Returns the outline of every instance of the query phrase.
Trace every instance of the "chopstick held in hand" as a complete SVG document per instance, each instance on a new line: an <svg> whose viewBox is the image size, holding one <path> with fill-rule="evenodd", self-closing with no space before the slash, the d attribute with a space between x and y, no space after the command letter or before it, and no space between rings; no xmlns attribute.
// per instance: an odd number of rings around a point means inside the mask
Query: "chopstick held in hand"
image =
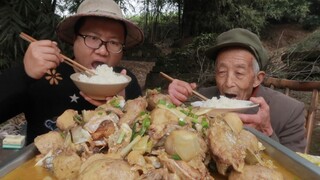
<svg viewBox="0 0 320 180"><path fill-rule="evenodd" d="M91 70L87 68L75 61L62 54L61 55L65 60L64 62L78 70L85 73L90 76L90 75L94 75L95 73ZM32 42L38 41L37 40L23 32L21 32L19 36L23 39L31 43Z"/></svg>
<svg viewBox="0 0 320 180"><path fill-rule="evenodd" d="M209 99L206 97L194 90L192 90L192 93L200 99L204 101ZM170 81L173 81L174 79L168 75L162 72L159 73L165 78Z"/></svg>

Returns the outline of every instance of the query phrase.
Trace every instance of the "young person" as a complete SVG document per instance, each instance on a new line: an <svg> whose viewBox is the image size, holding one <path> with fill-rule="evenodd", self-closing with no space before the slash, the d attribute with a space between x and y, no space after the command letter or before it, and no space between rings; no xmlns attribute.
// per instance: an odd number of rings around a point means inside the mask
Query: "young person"
<svg viewBox="0 0 320 180"><path fill-rule="evenodd" d="M50 40L41 40L30 44L24 56L23 65L9 69L1 74L0 79L0 122L3 122L12 117L24 112L27 122L27 143L31 143L37 135L43 134L55 128L54 118L60 115L67 109L74 109L79 111L87 109L94 109L100 102L91 99L82 93L80 94L78 89L70 79L70 75L76 71L73 68L63 62L57 43ZM76 14L70 16L60 22L57 27L57 34L60 39L65 42L73 45L74 60L88 68L94 68L101 64L106 64L114 68L114 71L124 73L130 76L132 80L123 93L126 99L132 99L141 95L141 90L136 77L130 71L118 66L123 56L123 50L131 48L143 42L143 34L139 27L124 18L119 6L113 0L85 0L79 7Z"/></svg>

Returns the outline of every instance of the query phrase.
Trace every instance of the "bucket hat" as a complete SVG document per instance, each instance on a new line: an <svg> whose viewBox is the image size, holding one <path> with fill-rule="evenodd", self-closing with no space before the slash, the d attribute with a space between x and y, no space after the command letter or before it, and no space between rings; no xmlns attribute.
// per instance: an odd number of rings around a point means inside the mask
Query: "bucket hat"
<svg viewBox="0 0 320 180"><path fill-rule="evenodd" d="M61 40L70 44L73 44L75 34L74 33L74 27L77 21L82 17L91 16L104 17L116 20L121 21L125 24L127 33L125 44L125 48L127 49L142 43L144 36L142 31L139 27L129 20L125 19L120 8L117 3L112 0L84 0L80 5L77 10L75 14L67 17L58 24L56 31L58 36Z"/></svg>
<svg viewBox="0 0 320 180"><path fill-rule="evenodd" d="M236 28L225 32L221 34L217 37L215 46L212 47L208 49L205 53L208 58L215 60L220 50L227 47L242 47L248 49L255 57L258 62L260 69L263 70L266 68L268 61L268 55L266 50L263 46L262 43L257 35L248 30L240 28Z"/></svg>

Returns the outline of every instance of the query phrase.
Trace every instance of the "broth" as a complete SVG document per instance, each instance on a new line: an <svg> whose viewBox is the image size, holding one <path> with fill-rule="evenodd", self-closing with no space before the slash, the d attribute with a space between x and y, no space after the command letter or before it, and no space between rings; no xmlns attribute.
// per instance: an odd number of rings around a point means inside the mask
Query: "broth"
<svg viewBox="0 0 320 180"><path fill-rule="evenodd" d="M16 180L31 179L52 180L56 180L56 179L52 173L48 170L44 168L39 166L35 166L36 162L36 158L34 157L12 171L2 178L2 180Z"/></svg>
<svg viewBox="0 0 320 180"><path fill-rule="evenodd" d="M56 179L52 173L48 170L42 167L37 166L33 166L36 164L35 157L34 157L23 164L3 177L3 180L9 180L16 179L14 180L25 179L33 179L52 180L56 180ZM300 179L291 172L274 160L267 155L263 153L263 158L272 160L275 166L278 166L277 171L281 172L285 180L286 179L296 179L294 180ZM228 178L218 174L213 174L214 178L218 180L224 180Z"/></svg>

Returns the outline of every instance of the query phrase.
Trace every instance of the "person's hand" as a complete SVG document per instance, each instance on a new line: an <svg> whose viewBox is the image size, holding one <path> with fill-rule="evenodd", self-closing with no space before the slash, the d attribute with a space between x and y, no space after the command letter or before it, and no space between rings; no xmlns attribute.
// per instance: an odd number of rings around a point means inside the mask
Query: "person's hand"
<svg viewBox="0 0 320 180"><path fill-rule="evenodd" d="M90 103L95 106L99 106L106 103L107 100L111 98L109 97L107 97L106 100L95 100L88 96L84 93L81 91L80 90L80 95L87 101Z"/></svg>
<svg viewBox="0 0 320 180"><path fill-rule="evenodd" d="M170 96L171 101L176 105L180 105L185 101L189 98L188 97L192 95L192 90L196 88L196 84L194 83L189 83L179 80L175 79L169 84L168 91L168 92Z"/></svg>
<svg viewBox="0 0 320 180"><path fill-rule="evenodd" d="M57 46L57 43L50 40L39 40L41 41L31 42L24 56L24 67L26 72L28 76L35 79L39 79L49 70L57 67L63 60L62 56L60 54L60 50Z"/></svg>
<svg viewBox="0 0 320 180"><path fill-rule="evenodd" d="M239 116L243 123L247 126L252 127L263 133L268 136L271 136L273 132L273 129L271 125L270 115L269 106L264 99L265 98L259 97L251 97L250 100L251 101L260 105L259 110L256 114L239 114Z"/></svg>
<svg viewBox="0 0 320 180"><path fill-rule="evenodd" d="M83 96L84 99L90 103L96 106L99 106L104 104L113 97L106 97L106 99L104 100L95 100L91 98L85 94L81 91L80 90L80 95ZM116 95L118 95L124 97L125 97L125 89L123 90ZM127 71L124 69L119 73L126 75Z"/></svg>

